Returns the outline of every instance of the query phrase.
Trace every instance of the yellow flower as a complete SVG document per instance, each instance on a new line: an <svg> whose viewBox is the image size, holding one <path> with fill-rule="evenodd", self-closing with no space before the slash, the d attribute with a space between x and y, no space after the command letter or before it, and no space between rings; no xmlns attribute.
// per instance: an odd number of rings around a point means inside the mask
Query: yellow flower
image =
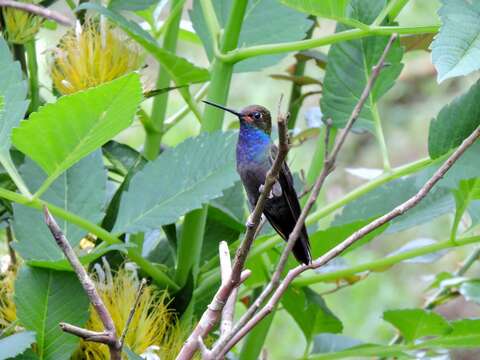
<svg viewBox="0 0 480 360"><path fill-rule="evenodd" d="M28 12L7 7L3 7L2 11L5 25L4 34L7 40L12 43L21 44L25 44L34 38L40 28L42 23L42 19ZM31 3L33 1L25 0L24 3Z"/></svg>
<svg viewBox="0 0 480 360"><path fill-rule="evenodd" d="M51 64L51 75L55 87L61 94L69 94L105 83L137 69L141 66L142 60L138 46L111 25L104 20L99 23L88 19L81 27L77 22L77 28L66 33L53 53L53 58Z"/></svg>
<svg viewBox="0 0 480 360"><path fill-rule="evenodd" d="M125 339L125 345L137 354L141 354L153 346L158 346L161 352L169 346L177 346L175 341L172 341L171 334L178 332L174 313L168 307L169 300L166 292L159 291L154 285L145 285ZM95 279L96 286L113 320L119 336L123 329L131 308L135 301L138 285L138 281L131 273L122 268L113 277L108 269L101 277L107 278L102 280ZM97 343L81 341L80 348L75 354L74 359L98 360L109 359L109 352L107 346ZM96 331L103 331L103 324L95 311L91 306L89 319L85 328ZM167 349L168 353L173 352Z"/></svg>
<svg viewBox="0 0 480 360"><path fill-rule="evenodd" d="M0 275L0 329L8 327L13 322L16 320L16 309L13 297L14 295L14 284L16 273L15 269L12 269Z"/></svg>

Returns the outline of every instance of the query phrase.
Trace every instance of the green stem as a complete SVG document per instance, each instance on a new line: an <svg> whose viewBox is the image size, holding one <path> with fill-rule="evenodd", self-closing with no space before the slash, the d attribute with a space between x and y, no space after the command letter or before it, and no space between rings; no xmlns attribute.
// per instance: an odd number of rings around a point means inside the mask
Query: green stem
<svg viewBox="0 0 480 360"><path fill-rule="evenodd" d="M397 17L402 10L409 1L410 0L395 0L391 2L394 3L391 8L389 14L388 14L392 20L397 18Z"/></svg>
<svg viewBox="0 0 480 360"><path fill-rule="evenodd" d="M322 170L324 165L325 151L325 132L326 128L322 126L322 129L317 139L317 144L315 150L308 172L306 176L306 187L309 188L314 185L316 179ZM329 146L332 147L335 141L337 130L336 128L331 128L330 131L329 142ZM302 207L306 202L308 200L308 196L304 196L301 200ZM323 199L323 193L318 197Z"/></svg>
<svg viewBox="0 0 480 360"><path fill-rule="evenodd" d="M188 254L191 249L201 249L203 244L205 221L207 213L207 207L205 206L200 210L196 210L186 215L184 221L182 232L177 250L179 254ZM223 104L227 100L233 68L233 64L228 64L217 58L215 58L212 64L211 71L211 81L207 97L211 101ZM221 45L221 50L224 52L229 51L237 47L238 41L245 12L248 0L234 0L232 4L230 12L223 34ZM220 111L211 107L205 107L201 130L204 131L213 131L220 130L222 126L224 112ZM181 271L183 277L192 270L197 269L200 260L200 256L185 256L178 257L182 262L177 262L177 271ZM205 7L201 6L205 17L213 15L208 13L209 6ZM213 39L215 34L211 34Z"/></svg>
<svg viewBox="0 0 480 360"><path fill-rule="evenodd" d="M386 269L405 260L447 249L468 245L474 243L480 242L480 235L457 239L456 243L453 243L449 240L417 248L380 259L357 265L336 271L325 273L316 274L295 279L293 282L296 286L307 286L321 282L333 281L348 277L367 271L381 271Z"/></svg>
<svg viewBox="0 0 480 360"><path fill-rule="evenodd" d="M47 206L52 214L80 227L93 234L104 241L109 244L122 244L123 242L119 238L97 225L85 219L62 208L56 206L40 199L32 199L26 196L8 190L0 187L0 197L38 210L42 210L43 206ZM177 284L158 268L154 264L143 258L136 248L127 248L127 252L130 259L134 261L146 273L154 279L157 284L167 287L173 290L178 290L179 288Z"/></svg>
<svg viewBox="0 0 480 360"><path fill-rule="evenodd" d="M40 105L39 85L38 74L38 68L36 52L36 44L34 39L25 44L25 47L27 55L29 79L30 93L30 104L29 111L32 112L36 111Z"/></svg>
<svg viewBox="0 0 480 360"><path fill-rule="evenodd" d="M253 328L245 338L239 356L239 360L245 360L258 359L262 358L261 355L262 349L271 326L274 316L276 313L275 308L271 314L264 318L258 325ZM253 297L256 298L259 294Z"/></svg>
<svg viewBox="0 0 480 360"><path fill-rule="evenodd" d="M293 129L295 126L297 120L298 114L303 102L302 95L302 85L292 82L290 95L289 106L288 105L290 115L288 125L288 129ZM306 59L297 59L295 66L294 76L297 77L303 76L305 71L306 65ZM305 39L309 39L311 38L316 25L316 17L308 17L313 21L312 25L309 29L306 34Z"/></svg>
<svg viewBox="0 0 480 360"><path fill-rule="evenodd" d="M0 154L0 162L14 183L17 187L21 194L28 198L33 197L23 179L18 172L8 152L5 154Z"/></svg>
<svg viewBox="0 0 480 360"><path fill-rule="evenodd" d="M185 105L178 111L170 117L165 120L164 125L164 133L165 133L173 127L187 115L191 110L189 106ZM205 96L209 86L209 83L205 83L198 91L194 96L194 101L197 101Z"/></svg>
<svg viewBox="0 0 480 360"><path fill-rule="evenodd" d="M372 102L371 105L371 109L373 117L375 128L375 132L377 140L378 141L382 157L384 170L387 172L391 171L391 167L389 159L388 150L386 143L379 113L378 108L376 103Z"/></svg>
<svg viewBox="0 0 480 360"><path fill-rule="evenodd" d="M161 142L164 131L164 123L166 115L168 103L169 92L166 92L155 97L153 104L152 113L150 120L149 126L145 128L146 132L146 137L144 149L144 155L149 160L153 160L158 156ZM181 17L181 11L177 11L176 16L172 18L170 22L166 26L163 44L163 48L168 51L174 53L176 50L179 28ZM156 85L157 89L165 88L169 86L171 79L167 71L165 71L160 67ZM179 2L184 4L185 0L173 0L171 3L171 11L174 11L179 6Z"/></svg>
<svg viewBox="0 0 480 360"><path fill-rule="evenodd" d="M74 11L76 8L77 7L74 1L75 0L65 0L66 3L71 10Z"/></svg>
<svg viewBox="0 0 480 360"><path fill-rule="evenodd" d="M212 1L208 0L199 0L202 8L202 12L209 32L211 37L212 42L214 49L218 49L218 44L219 36L221 28L217 17L215 11Z"/></svg>
<svg viewBox="0 0 480 360"><path fill-rule="evenodd" d="M372 24L372 26L377 26L381 24L389 15L394 19L409 0L392 0L387 3L387 5L382 10Z"/></svg>
<svg viewBox="0 0 480 360"><path fill-rule="evenodd" d="M479 247L467 257L464 262L461 266L453 275L457 277L463 276L473 264L477 261L480 256L480 247ZM427 302L424 307L424 308L428 310L432 310L438 305L438 301L442 299L452 291L448 288L444 288L437 291ZM454 244L451 242L452 246L457 244L463 239L457 239ZM399 338L394 340L397 341L401 339Z"/></svg>
<svg viewBox="0 0 480 360"><path fill-rule="evenodd" d="M343 41L352 40L374 35L390 35L394 33L401 34L410 34L437 33L439 29L439 25L429 25L427 26L417 26L413 27L403 26L378 26L372 27L368 30L356 29L348 30L318 38L298 41L275 44L258 45L234 50L216 55L226 62L235 63L248 58L266 55L305 50L327 45Z"/></svg>
<svg viewBox="0 0 480 360"><path fill-rule="evenodd" d="M186 217L183 224L182 234L180 238L180 243L177 249L177 265L175 277L175 281L181 286L185 284L191 271L192 275L195 280L198 274L199 259L200 259L203 242L203 236L201 240L196 239L196 234L200 233L203 235L207 212L203 209L191 211Z"/></svg>

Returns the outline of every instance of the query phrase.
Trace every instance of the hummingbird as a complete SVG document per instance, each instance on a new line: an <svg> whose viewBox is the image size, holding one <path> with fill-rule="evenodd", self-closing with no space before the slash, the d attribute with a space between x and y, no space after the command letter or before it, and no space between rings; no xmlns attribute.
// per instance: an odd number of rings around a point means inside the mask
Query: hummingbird
<svg viewBox="0 0 480 360"><path fill-rule="evenodd" d="M271 141L271 116L269 110L260 105L251 105L246 107L239 112L208 101L202 101L207 104L218 108L237 116L240 122L240 129L236 149L236 167L246 192L250 207L254 208L263 189L267 173L271 167L278 152L278 147ZM297 195L293 185L293 177L286 163L284 161L277 180L273 186L271 192L267 198L263 212L264 215L271 225L286 242L300 215L301 210ZM311 257L309 239L304 225L301 232L294 246L292 252L298 261L305 264L311 263Z"/></svg>

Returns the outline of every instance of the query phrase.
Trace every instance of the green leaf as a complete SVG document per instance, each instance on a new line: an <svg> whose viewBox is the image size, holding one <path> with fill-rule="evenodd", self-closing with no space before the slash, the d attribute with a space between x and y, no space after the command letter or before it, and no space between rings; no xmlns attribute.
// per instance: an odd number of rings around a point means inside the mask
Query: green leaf
<svg viewBox="0 0 480 360"><path fill-rule="evenodd" d="M428 143L429 154L431 158L437 158L456 147L480 125L480 109L478 106L480 99L480 81L477 81L466 93L456 98L449 104L443 107L438 115L430 124Z"/></svg>
<svg viewBox="0 0 480 360"><path fill-rule="evenodd" d="M39 359L44 360L67 360L77 347L80 338L63 332L59 326L59 322L66 322L78 326L83 326L88 317L89 302L75 274L66 272L61 272L24 266L20 270L15 283L15 294L14 298L16 306L18 319L25 328L36 332L36 348Z"/></svg>
<svg viewBox="0 0 480 360"><path fill-rule="evenodd" d="M332 119L334 126L344 127L352 111L361 95L373 68L380 58L388 41L388 37L382 36L373 36L362 39L342 42L332 45L329 51L326 71L323 84L323 95L320 103L324 119ZM403 52L398 40L393 45L388 54L386 60L389 66L382 69L356 123L354 128L373 131L376 114L376 102L393 86L403 67L401 63ZM349 17L370 25L385 5L385 0L352 0ZM338 24L337 33L349 29L345 25Z"/></svg>
<svg viewBox="0 0 480 360"><path fill-rule="evenodd" d="M357 221L374 218L383 215L402 203L418 192L424 182L417 178L424 178L423 174L418 175L395 180L380 186L345 206L341 214L336 216L332 224L334 226L339 226ZM392 220L387 231L391 233L403 230L429 221L454 209L454 200L449 190L441 187L435 187L426 197L421 203L408 212Z"/></svg>
<svg viewBox="0 0 480 360"><path fill-rule="evenodd" d="M480 343L480 319L464 319L462 320L455 321L450 324L452 331L446 335L439 337L435 339L423 342L421 345L426 347L437 348L478 348L478 344Z"/></svg>
<svg viewBox="0 0 480 360"><path fill-rule="evenodd" d="M29 331L23 331L25 332L16 333L7 337L0 339L0 359L11 359L17 355L22 353L32 345L35 341L35 332Z"/></svg>
<svg viewBox="0 0 480 360"><path fill-rule="evenodd" d="M126 244L119 244L109 245L106 243L101 243L92 250L87 252L80 251L78 255L79 259L82 264L86 265L90 264L96 260L112 251L121 252L125 254L128 252L128 248L135 247L135 245L130 243ZM27 264L31 266L45 268L62 271L72 271L72 268L68 260L64 258L64 259L52 261L48 260L28 260Z"/></svg>
<svg viewBox="0 0 480 360"><path fill-rule="evenodd" d="M143 358L132 351L129 347L125 347L123 350L127 355L128 360L143 360Z"/></svg>
<svg viewBox="0 0 480 360"><path fill-rule="evenodd" d="M126 176L130 169L140 161L145 162L146 161L140 153L134 149L127 145L111 140L105 144L102 148L103 154L113 166L116 170L124 176Z"/></svg>
<svg viewBox="0 0 480 360"><path fill-rule="evenodd" d="M108 4L108 8L115 11L123 11L121 10L135 11L144 10L157 3L157 0L111 0Z"/></svg>
<svg viewBox="0 0 480 360"><path fill-rule="evenodd" d="M459 290L462 295L467 301L471 301L475 303L480 304L480 280L471 280L473 281L469 281L462 283Z"/></svg>
<svg viewBox="0 0 480 360"><path fill-rule="evenodd" d="M299 11L319 17L328 18L346 24L355 25L361 22L351 18L350 19L347 11L350 0L319 0L315 1L305 0L281 0L282 3Z"/></svg>
<svg viewBox="0 0 480 360"><path fill-rule="evenodd" d="M24 353L20 354L15 357L10 359L11 360L37 360L39 359L35 352L31 349L27 349Z"/></svg>
<svg viewBox="0 0 480 360"><path fill-rule="evenodd" d="M459 182L459 187L453 191L455 197L456 205L456 210L454 219L454 223L455 229L462 219L463 215L467 211L471 214L472 220L472 225L475 225L475 215L476 217L475 208L475 203L480 200L480 178L473 178L475 179L464 180ZM473 203L473 207L469 206Z"/></svg>
<svg viewBox="0 0 480 360"><path fill-rule="evenodd" d="M195 83L209 81L209 73L207 69L198 67L187 61L187 60L161 48L155 39L149 33L144 30L136 23L127 19L120 14L95 3L83 3L76 10L93 10L98 12L110 20L118 26L156 58L156 59L168 73L177 85L185 85Z"/></svg>
<svg viewBox="0 0 480 360"><path fill-rule="evenodd" d="M333 224L327 229L318 231L310 235L310 240L312 248L312 257L317 258L321 256L343 241L348 237L371 221L371 219L364 219L366 220L354 221L350 223L342 223L341 225L337 226ZM385 225L368 234L345 251L348 252L362 246L370 241L377 236L384 232L388 225Z"/></svg>
<svg viewBox="0 0 480 360"><path fill-rule="evenodd" d="M18 125L28 107L28 100L26 100L28 86L23 76L20 64L14 60L7 44L5 40L0 35L0 95L3 99L3 110L0 114L0 155L7 155L11 145L11 139L10 139L12 128Z"/></svg>
<svg viewBox="0 0 480 360"><path fill-rule="evenodd" d="M322 297L308 287L299 289L294 287L289 287L281 300L282 304L302 330L308 343L312 339L313 335L320 333L338 333L342 332L343 326L341 322L328 308Z"/></svg>
<svg viewBox="0 0 480 360"><path fill-rule="evenodd" d="M480 16L480 3L476 1L458 0L442 0L442 5L439 11L439 15L441 19L442 25L439 32L431 46L432 52L432 61L437 70L437 77L439 83L446 79L458 76L466 75L480 68L480 23L477 21Z"/></svg>
<svg viewBox="0 0 480 360"><path fill-rule="evenodd" d="M427 336L442 335L450 331L450 327L447 321L441 316L433 312L426 311L422 309L404 309L402 310L393 310L384 312L383 317L384 320L390 323L399 330L407 342L412 342L417 339Z"/></svg>
<svg viewBox="0 0 480 360"><path fill-rule="evenodd" d="M403 348L401 345L399 346L368 344L361 344L363 345L356 346L343 350L337 352L313 354L307 358L310 360L319 360L344 359L361 359L366 358L370 359L375 358L379 356L386 357L391 357L396 359L400 359L413 358L413 356L409 356L403 352Z"/></svg>
<svg viewBox="0 0 480 360"><path fill-rule="evenodd" d="M480 154L480 142L477 141L465 151L465 152L455 163L436 186L446 188L451 190L455 190L459 187L462 180L472 179L480 177L480 167L476 165ZM423 185L440 167L444 162L447 156L444 156L436 161L416 175L416 182L417 186Z"/></svg>
<svg viewBox="0 0 480 360"><path fill-rule="evenodd" d="M16 147L40 165L49 176L41 188L43 192L54 179L85 156L94 151L131 124L134 118L138 106L142 98L142 92L140 80L138 73L133 73L93 88L67 96L61 97L56 103L43 106L38 112L32 114L28 121L23 121L20 126L13 131L13 140Z"/></svg>
<svg viewBox="0 0 480 360"><path fill-rule="evenodd" d="M407 243L396 250L387 255L388 257L400 254L427 246L435 244L436 242L435 240L427 238L418 238ZM447 251L445 249L440 251L434 252L408 259L401 261L404 263L422 264L435 262L445 255Z"/></svg>
<svg viewBox="0 0 480 360"><path fill-rule="evenodd" d="M106 196L106 172L103 166L101 151L96 151L80 161L61 175L44 194L43 199L65 210L69 211L94 223L98 223L102 219ZM24 260L45 261L56 261L64 258L45 223L42 212L20 204L14 204L14 220L13 224L16 237L18 241L13 244ZM30 189L35 190L44 182L46 175L33 161L26 159L20 170ZM79 242L86 234L84 230L62 219L58 219L59 224L67 238L73 247L77 246Z"/></svg>
<svg viewBox="0 0 480 360"><path fill-rule="evenodd" d="M179 217L187 212L200 207L204 203L221 195L223 190L231 186L238 178L235 168L234 153L235 133L217 133L204 133L195 138L190 138L175 148L165 151L154 161L149 163L132 178L128 190L123 196L114 230L115 233L144 231L157 228L163 225L175 222Z"/></svg>
<svg viewBox="0 0 480 360"><path fill-rule="evenodd" d="M243 22L238 44L243 47L256 45L278 43L301 40L305 37L306 33L313 23L307 16L279 3L277 0L257 0L248 2L246 13ZM194 29L201 39L209 58L213 59L213 55L212 41L204 19L202 9L199 1L193 2L193 8L190 12L190 16ZM278 63L286 54L277 54L257 57L243 61L235 65L234 72L240 72L255 71ZM221 28L225 26L230 11L232 0L215 0L213 3Z"/></svg>
<svg viewBox="0 0 480 360"><path fill-rule="evenodd" d="M362 344L363 342L357 339L352 338L344 335L330 334L319 334L314 337L313 341L313 345L312 354L321 353L329 353L341 351Z"/></svg>

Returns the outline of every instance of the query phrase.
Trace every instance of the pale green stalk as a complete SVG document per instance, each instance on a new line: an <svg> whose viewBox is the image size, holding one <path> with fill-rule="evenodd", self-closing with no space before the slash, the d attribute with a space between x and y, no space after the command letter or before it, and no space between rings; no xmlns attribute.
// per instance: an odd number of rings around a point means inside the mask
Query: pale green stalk
<svg viewBox="0 0 480 360"><path fill-rule="evenodd" d="M333 44L339 42L358 39L374 35L390 35L396 33L400 35L406 34L410 35L428 33L437 33L439 29L440 25L430 25L426 26L374 26L369 28L369 30L356 29L348 30L317 38L276 44L270 44L253 46L234 50L217 55L223 62L233 63L253 57L288 52L293 52L305 50Z"/></svg>
<svg viewBox="0 0 480 360"><path fill-rule="evenodd" d="M329 282L339 280L350 277L363 272L382 271L387 269L403 261L443 250L469 245L475 243L480 242L480 235L456 239L456 243L452 243L449 239L444 241L402 252L394 255L353 266L336 271L321 273L300 277L294 280L293 283L296 286L307 286L321 282Z"/></svg>
<svg viewBox="0 0 480 360"><path fill-rule="evenodd" d="M0 197L41 211L43 206L47 206L52 214L80 227L85 230L95 235L104 241L109 244L120 244L124 243L119 238L97 225L73 213L37 198L32 199L26 196L8 190L0 187ZM134 262L146 273L153 278L158 285L167 287L174 291L179 289L178 285L157 267L152 263L142 257L137 248L127 248L128 256Z"/></svg>

